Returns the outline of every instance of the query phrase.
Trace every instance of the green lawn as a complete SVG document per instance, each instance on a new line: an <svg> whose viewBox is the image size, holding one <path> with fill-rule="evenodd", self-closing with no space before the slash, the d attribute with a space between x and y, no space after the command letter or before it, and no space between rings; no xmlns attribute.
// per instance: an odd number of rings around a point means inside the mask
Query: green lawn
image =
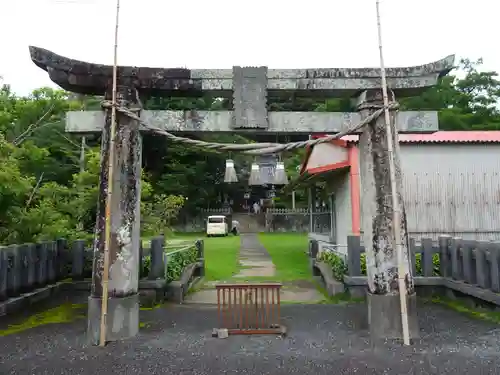
<svg viewBox="0 0 500 375"><path fill-rule="evenodd" d="M294 233L259 233L259 240L269 253L276 268L276 276L273 278L277 281L310 280L312 276L309 267L309 261L306 252L308 245L308 240L307 235Z"/></svg>
<svg viewBox="0 0 500 375"><path fill-rule="evenodd" d="M204 239L205 249L205 280L209 281L224 280L229 279L238 272L238 256L240 244L240 240L239 236L234 236L230 234L228 237L208 237L203 233L178 233L167 238L167 249L176 248L183 243L188 243L200 239ZM169 239L171 242L169 245Z"/></svg>
<svg viewBox="0 0 500 375"><path fill-rule="evenodd" d="M261 243L268 251L276 268L276 275L273 277L251 277L247 281L256 281L266 279L266 281L274 281L278 282L300 280L310 280L312 276L309 267L309 263L306 251L308 246L308 242L307 235L303 234L289 233L261 233L258 235ZM181 233L167 237L167 249L175 250L184 241L190 242L200 238L204 240L205 244L206 280L211 281L235 280L240 281L244 280L241 278L236 279L232 277L239 272L238 258L240 243L240 237L230 235L227 237L207 237L202 233ZM173 240L171 244L168 244L169 240Z"/></svg>
<svg viewBox="0 0 500 375"><path fill-rule="evenodd" d="M218 237L204 238L205 246L205 270L206 274L205 279L213 281L216 280L225 280L229 279L238 272L238 256L240 244L240 237L238 236L229 235L228 237Z"/></svg>

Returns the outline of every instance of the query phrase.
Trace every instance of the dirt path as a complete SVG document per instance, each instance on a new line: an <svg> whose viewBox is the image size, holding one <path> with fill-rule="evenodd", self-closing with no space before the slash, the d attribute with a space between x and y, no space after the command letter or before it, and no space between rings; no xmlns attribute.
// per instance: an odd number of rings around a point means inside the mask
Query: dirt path
<svg viewBox="0 0 500 375"><path fill-rule="evenodd" d="M224 282L233 282L238 283L248 281L253 283L266 282L276 282L276 268L268 252L260 242L256 234L250 233L240 235L240 246L239 261L241 268L238 274L235 275L233 280L227 281L223 280L219 281L205 283L200 289L186 297L186 303L217 304L217 299L215 285ZM281 292L281 301L285 303L321 303L325 298L311 281L294 281L292 282L282 282L283 286Z"/></svg>

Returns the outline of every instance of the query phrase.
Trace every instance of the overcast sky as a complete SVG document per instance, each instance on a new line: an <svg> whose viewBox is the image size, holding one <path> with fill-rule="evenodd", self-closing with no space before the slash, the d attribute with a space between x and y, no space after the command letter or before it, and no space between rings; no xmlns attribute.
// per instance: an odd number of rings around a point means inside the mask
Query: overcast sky
<svg viewBox="0 0 500 375"><path fill-rule="evenodd" d="M266 65L272 68L314 68L379 66L375 0L313 0L301 1L279 0L182 0L121 0L120 26L118 60L120 65L202 68L230 68L234 65ZM52 84L46 73L35 66L29 58L28 46L33 45L45 48L68 57L93 62L112 64L113 58L114 19L116 0L0 0L0 32L2 42L0 56L0 75L19 94L26 94L35 88ZM500 71L500 50L498 46L500 5L492 0L457 1L449 0L381 0L384 53L387 66L408 66L431 62L454 53L458 57L484 58L484 69Z"/></svg>

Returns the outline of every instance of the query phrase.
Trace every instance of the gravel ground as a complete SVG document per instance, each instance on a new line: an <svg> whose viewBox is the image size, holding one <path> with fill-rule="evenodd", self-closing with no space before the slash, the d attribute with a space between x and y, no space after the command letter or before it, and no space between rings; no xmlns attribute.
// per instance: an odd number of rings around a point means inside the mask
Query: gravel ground
<svg viewBox="0 0 500 375"><path fill-rule="evenodd" d="M310 374L395 374L500 374L500 327L485 322L474 320L441 307L420 305L419 315L422 338L409 348L393 342L370 343L368 332L354 323L353 318L362 316L366 307L360 304L348 305L286 305L282 307L283 320L288 329L288 336L284 338L269 336L233 336L226 339L211 338L211 329L216 326L216 312L214 308L195 305L167 306L141 313L141 322L146 324L138 337L121 343L111 343L105 348L85 346L85 318L66 324L45 325L13 335L0 337L0 374L83 374L87 375L136 374ZM0 326L11 323L2 318Z"/></svg>

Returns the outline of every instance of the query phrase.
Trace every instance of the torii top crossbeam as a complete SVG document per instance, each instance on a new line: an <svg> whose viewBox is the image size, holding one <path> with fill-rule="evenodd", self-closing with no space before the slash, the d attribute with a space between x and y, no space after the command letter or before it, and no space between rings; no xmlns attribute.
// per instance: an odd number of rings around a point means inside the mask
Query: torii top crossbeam
<svg viewBox="0 0 500 375"><path fill-rule="evenodd" d="M230 96L235 87L235 80L240 76L262 80L266 85L268 97L279 93L288 94L292 92L300 96L322 95L330 97L349 94L355 94L360 91L375 88L380 88L381 84L380 68L332 68L310 69L269 69L262 67L223 69L196 69L135 67L119 66L118 73L119 79L133 82L139 93L172 96L200 95L204 92L213 92L221 96ZM31 58L36 65L48 72L51 79L61 87L71 92L94 95L102 95L108 87L112 77L112 66L85 62L72 59L59 55L45 49L31 46L30 50ZM408 67L387 68L386 72L389 88L393 90L397 97L413 96L422 90L436 84L439 77L445 75L453 68L454 56L450 55L443 59L424 65Z"/></svg>

